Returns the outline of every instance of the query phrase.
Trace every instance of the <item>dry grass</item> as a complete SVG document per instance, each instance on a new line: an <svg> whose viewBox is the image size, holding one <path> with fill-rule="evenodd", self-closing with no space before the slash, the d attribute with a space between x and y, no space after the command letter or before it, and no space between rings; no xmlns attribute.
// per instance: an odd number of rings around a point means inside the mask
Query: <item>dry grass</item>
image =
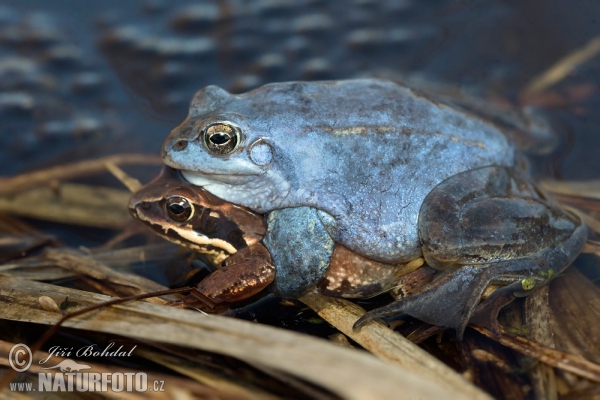
<svg viewBox="0 0 600 400"><path fill-rule="evenodd" d="M109 341L115 338L136 348L134 366L124 367L105 360L81 361L93 366L94 371L121 372L131 370L148 372L153 380L164 380L167 398L275 398L284 394L313 398L385 398L391 393L402 393L405 398L490 398L472 383L485 384L484 368L491 367L498 382L511 377L528 362L525 374L536 394L549 398L593 391L600 379L600 336L596 330L600 309L600 291L572 267L567 274L522 302L522 310L508 310L503 320L506 331L499 339L480 328L469 333L470 339L458 344L452 337L426 325L401 326L396 331L376 320L356 332L351 327L364 310L349 301L329 298L313 293L299 299L340 332L334 342L256 323L173 308L164 305L169 298L153 298L150 302L131 302L93 311L66 321L64 325L78 336ZM118 240L94 251L67 248L44 234L31 229L12 217L0 216L0 243L6 251L0 269L0 318L6 327L19 321L18 329L26 329L33 324L53 325L67 312L110 300L106 295L121 297L163 290L163 286L131 272L115 270L108 261L118 259L123 264L165 253L162 244L131 248L110 249ZM128 192L61 182L76 177L73 166L63 166L46 171L3 180L0 211L62 223L109 228L120 231L120 239L132 234L126 207ZM600 187L597 182L573 183L544 182L544 188L579 210L595 233L599 233ZM134 188L137 184L116 167L118 163L156 161L141 155L124 156L79 163L79 177L109 169ZM0 337L0 363L7 365L7 355L13 344L31 338L5 334ZM591 240L584 251L600 258L600 244ZM21 373L20 380L34 379L40 367L35 361L29 375ZM424 349L452 360L460 374ZM65 278L88 290L78 290L59 284ZM108 392L105 397L135 398L140 395ZM506 349L494 345L497 342L518 352L508 357ZM420 342L430 337L423 349L404 336ZM48 356L41 350L34 355L36 361ZM369 352L353 348L348 338ZM70 307L58 313L53 304ZM515 391L527 391L517 382Z"/></svg>

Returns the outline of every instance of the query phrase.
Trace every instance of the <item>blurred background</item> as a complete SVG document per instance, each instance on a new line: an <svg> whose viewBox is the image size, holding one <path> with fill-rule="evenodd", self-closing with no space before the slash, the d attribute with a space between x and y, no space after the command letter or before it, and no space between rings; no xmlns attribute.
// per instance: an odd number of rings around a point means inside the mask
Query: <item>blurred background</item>
<svg viewBox="0 0 600 400"><path fill-rule="evenodd" d="M593 0L281 0L127 0L82 1L78 0L1 0L0 5L0 192L8 176L115 153L141 153L158 155L164 139L186 116L193 93L211 83L237 94L275 81L341 79L375 76L408 83L502 126L530 148L532 173L539 180L585 180L600 179L600 2ZM49 243L59 248L66 244L120 271L132 271L169 285L194 284L209 272L191 255L169 246L148 231L148 247L128 238L136 226L123 206L130 195L116 178L107 174L81 177L78 181L121 189L111 203L87 185L87 204L59 193L67 186L44 182L46 203L21 201L19 196L0 196L1 200L26 210L15 213L31 218L36 208L48 210L43 220L23 219L32 229L0 213L0 261L18 259ZM563 336L583 332L573 348L588 350L598 360L597 320L592 301L598 301L597 285L584 285L571 268L573 279L556 279L551 297ZM325 336L338 332L305 309L266 298L267 306L237 313L239 317ZM499 398L516 398L509 382L528 394L532 388L519 367L494 387L500 366L482 386ZM24 268L10 272L28 279L50 280L90 289L58 266L46 272L42 254L41 271L29 267L27 258L21 260ZM469 332L465 342L441 351L435 336L423 347L454 362L468 352ZM579 257L577 264L592 282L600 282L598 259L589 254ZM53 218L72 207L81 209L86 218L99 217L94 222L71 222ZM158 173L159 166L130 167L126 170L145 184ZM38 332L9 321L0 324L12 341L13 332ZM403 326L404 333L422 326L414 321ZM575 197L590 187L590 182L577 186ZM504 351L510 363L515 364L512 353Z"/></svg>
<svg viewBox="0 0 600 400"><path fill-rule="evenodd" d="M534 160L538 175L571 179L597 178L600 169L599 102L600 59L592 41L600 36L600 4L592 0L538 0L516 1L480 0L389 0L277 0L177 1L155 0L87 2L60 0L49 2L29 0L3 0L0 10L0 173L4 176L49 165L116 152L144 152L157 154L167 133L185 118L190 99L197 90L212 83L237 93L274 81L336 79L376 76L411 82L455 95L476 97L496 105L509 105L517 109L533 105L544 112L561 142L556 152ZM531 83L558 62L583 49L588 52L559 78L531 95Z"/></svg>

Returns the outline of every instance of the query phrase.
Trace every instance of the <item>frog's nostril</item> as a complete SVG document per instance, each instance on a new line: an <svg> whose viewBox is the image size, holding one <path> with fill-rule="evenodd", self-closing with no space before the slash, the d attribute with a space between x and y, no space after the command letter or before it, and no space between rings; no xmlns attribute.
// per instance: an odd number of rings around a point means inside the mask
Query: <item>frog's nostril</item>
<svg viewBox="0 0 600 400"><path fill-rule="evenodd" d="M134 208L130 207L129 210L130 215L134 218L137 218L137 210Z"/></svg>
<svg viewBox="0 0 600 400"><path fill-rule="evenodd" d="M188 145L188 141L184 140L178 140L178 141L174 143L173 148L176 151L182 151L186 149Z"/></svg>
<svg viewBox="0 0 600 400"><path fill-rule="evenodd" d="M145 202L145 201L140 203L140 208L144 209L145 210L149 210L151 207L151 203L149 202Z"/></svg>

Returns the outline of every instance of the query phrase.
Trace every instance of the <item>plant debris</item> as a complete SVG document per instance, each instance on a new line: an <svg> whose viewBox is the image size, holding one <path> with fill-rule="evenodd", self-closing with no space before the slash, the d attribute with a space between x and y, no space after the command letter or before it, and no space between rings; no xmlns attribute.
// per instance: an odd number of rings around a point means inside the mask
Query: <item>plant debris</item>
<svg viewBox="0 0 600 400"><path fill-rule="evenodd" d="M168 307L167 303L178 298L173 295L148 299L151 304L136 301L97 309L66 320L59 332L76 332L76 336L116 335L137 348L135 363L126 367L112 363L78 360L94 366L94 371L145 371L155 380L164 380L167 397L274 398L292 394L313 399L383 397L390 393L402 393L406 398L445 397L479 399L490 398L479 386L491 391L493 386L506 397L523 397L527 381L538 398L589 392L600 380L600 335L597 330L600 290L573 266L551 284L504 311L504 328L499 338L482 327L472 326L461 343L442 329L408 318L393 324L394 329L377 320L354 332L352 325L365 311L353 302L310 293L299 299L319 316L298 317L308 311L295 315L309 325L311 319L323 318L330 342L256 323ZM97 248L72 248L8 215L0 217L0 304L0 323L22 326L53 325L64 316L119 297L135 296L165 290L166 286L139 275L136 265L152 263L168 265L173 257L196 267L178 270L176 279L198 276L198 261L193 255L149 235L150 244L130 243L141 233L130 220L126 207L129 193L121 189L69 183L63 180L109 171L132 190L140 185L116 164L154 163L157 158L126 154L77 164L78 172L70 165L4 179L0 197L0 211L63 224L118 230L118 234ZM600 182L545 182L544 189L578 210L594 234L600 233ZM16 341L9 335L0 336L0 364L7 365L7 353ZM583 251L600 257L600 242L592 236ZM32 344L41 334L22 337L17 340ZM33 360L42 360L49 353L37 350ZM296 302L283 302L280 307L296 310ZM244 308L229 311L226 315L242 315ZM29 373L41 372L36 363Z"/></svg>

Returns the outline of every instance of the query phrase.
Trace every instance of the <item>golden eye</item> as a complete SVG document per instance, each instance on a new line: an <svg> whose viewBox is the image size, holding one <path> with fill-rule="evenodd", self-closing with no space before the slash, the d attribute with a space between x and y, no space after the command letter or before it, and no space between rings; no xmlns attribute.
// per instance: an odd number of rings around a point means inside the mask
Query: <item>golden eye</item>
<svg viewBox="0 0 600 400"><path fill-rule="evenodd" d="M237 146L240 140L240 132L238 127L224 123L215 123L204 128L203 135L205 145L209 150L218 155L225 155L231 153Z"/></svg>
<svg viewBox="0 0 600 400"><path fill-rule="evenodd" d="M194 208L186 198L179 196L171 196L166 200L165 207L167 213L171 219L177 222L183 222L188 221L192 217L194 212Z"/></svg>

